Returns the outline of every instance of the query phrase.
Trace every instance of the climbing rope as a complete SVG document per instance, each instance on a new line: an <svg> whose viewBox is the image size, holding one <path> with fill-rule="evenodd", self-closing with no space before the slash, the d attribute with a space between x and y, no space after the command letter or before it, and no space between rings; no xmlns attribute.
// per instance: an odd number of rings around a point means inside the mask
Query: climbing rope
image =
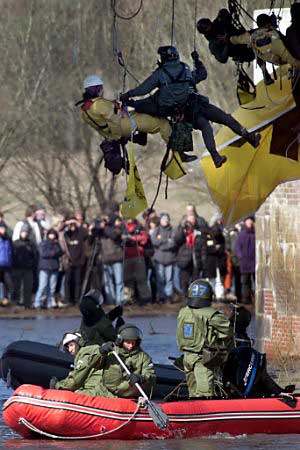
<svg viewBox="0 0 300 450"><path fill-rule="evenodd" d="M53 439L70 440L79 440L92 439L108 435L113 433L123 428L131 422L136 416L140 408L144 403L144 398L139 398L136 409L135 410L128 420L123 423L117 427L111 430L107 431L103 431L97 434L86 436L61 436L48 433L36 427L31 423L22 417L19 419L19 423L25 426L32 431L36 433Z"/></svg>
<svg viewBox="0 0 300 450"><path fill-rule="evenodd" d="M196 45L197 27L197 19L198 11L197 13L198 7L198 0L195 0L194 11L194 37L193 46L193 50L196 51ZM194 64L195 66L195 61Z"/></svg>
<svg viewBox="0 0 300 450"><path fill-rule="evenodd" d="M141 10L143 5L143 0L140 0L140 3L136 11L129 16L125 16L120 14L117 10L117 0L111 0L111 7L115 16L120 19L125 20L130 20L137 16Z"/></svg>
<svg viewBox="0 0 300 450"><path fill-rule="evenodd" d="M78 61L78 0L74 0L73 6L74 10L73 15L73 39L72 58L73 64L76 65Z"/></svg>
<svg viewBox="0 0 300 450"><path fill-rule="evenodd" d="M175 0L172 0L172 9L171 26L171 45L174 45L174 36L175 20Z"/></svg>

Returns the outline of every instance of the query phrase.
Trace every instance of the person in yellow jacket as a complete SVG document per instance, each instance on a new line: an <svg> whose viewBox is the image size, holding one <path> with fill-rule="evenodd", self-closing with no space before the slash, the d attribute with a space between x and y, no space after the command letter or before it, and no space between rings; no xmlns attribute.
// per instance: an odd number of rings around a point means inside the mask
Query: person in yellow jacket
<svg viewBox="0 0 300 450"><path fill-rule="evenodd" d="M209 282L205 280L199 279L189 285L188 294L187 305L180 310L177 320L177 330L176 337L179 350L183 352L183 365L186 376L189 394L190 398L199 397L211 398L216 394L216 383L228 355L228 350L231 343L232 331L230 320L223 314L211 306L213 295L213 291Z"/></svg>
<svg viewBox="0 0 300 450"><path fill-rule="evenodd" d="M252 47L256 55L256 57L268 62L278 65L290 64L291 66L300 69L300 60L293 57L286 47L282 38L285 38L274 27L271 16L264 14L260 14L257 18L258 29L256 30L246 32L241 35L229 37L230 41L233 45L246 44L251 47Z"/></svg>
<svg viewBox="0 0 300 450"><path fill-rule="evenodd" d="M84 121L99 132L99 134L109 141L116 140L123 138L130 138L132 132L136 130L141 132L153 134L160 133L163 140L168 143L169 137L171 133L171 127L169 123L166 119L138 113L132 112L128 115L126 111L123 111L118 103L104 98L104 84L101 78L96 75L91 75L86 77L83 83L84 92L83 99L75 104L81 108Z"/></svg>

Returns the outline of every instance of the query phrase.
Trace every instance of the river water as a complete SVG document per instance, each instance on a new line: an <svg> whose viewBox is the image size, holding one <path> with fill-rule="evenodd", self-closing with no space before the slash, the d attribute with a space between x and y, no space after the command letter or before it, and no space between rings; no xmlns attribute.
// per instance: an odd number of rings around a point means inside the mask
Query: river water
<svg viewBox="0 0 300 450"><path fill-rule="evenodd" d="M222 435L205 438L178 440L152 441L119 441L115 440L103 441L76 442L39 440L24 440L10 430L0 416L0 448L37 449L88 449L123 450L228 450L242 449L246 450L255 449L300 450L300 435L265 435L243 436L234 437ZM55 345L60 339L63 333L78 326L79 319L73 318L62 319L40 317L33 319L19 319L14 320L0 319L0 354L10 342L21 339L37 341ZM171 315L162 317L135 317L134 322L144 331L143 348L152 355L155 362L162 363L169 363L168 356L176 356L178 353L175 340L176 322L176 317ZM0 399L1 405L13 392L7 388L2 380L0 380Z"/></svg>

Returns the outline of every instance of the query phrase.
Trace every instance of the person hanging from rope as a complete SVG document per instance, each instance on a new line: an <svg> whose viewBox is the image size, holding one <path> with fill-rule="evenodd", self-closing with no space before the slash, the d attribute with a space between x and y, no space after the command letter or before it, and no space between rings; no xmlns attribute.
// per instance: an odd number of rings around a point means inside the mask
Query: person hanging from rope
<svg viewBox="0 0 300 450"><path fill-rule="evenodd" d="M125 93L120 96L121 101L135 108L136 112L145 112L165 117L172 116L180 111L184 116L185 120L193 125L193 128L201 130L205 144L212 157L216 168L221 167L226 161L226 157L219 155L216 149L213 133L213 129L209 123L211 121L225 125L232 129L235 133L243 137L252 145L256 148L259 144L260 134L250 133L231 116L215 106L209 103L208 98L197 93L195 85L207 78L207 71L197 52L193 51L191 55L194 61L195 71L191 72L187 64L181 62L177 49L172 46L167 46L158 48L158 53L161 58L158 69L140 85L136 88ZM149 94L157 87L156 93L142 100L131 100L132 97Z"/></svg>
<svg viewBox="0 0 300 450"><path fill-rule="evenodd" d="M188 103L185 112L185 119L192 124L193 128L201 131L205 145L213 160L215 167L218 168L222 166L227 160L226 156L220 155L217 151L212 127L210 122L214 122L229 127L233 132L242 137L256 149L259 145L261 136L259 133L249 132L230 114L210 103L208 97L202 95L195 90L190 94ZM195 50L192 55L195 60L200 59L198 54Z"/></svg>
<svg viewBox="0 0 300 450"><path fill-rule="evenodd" d="M100 135L105 138L101 145L104 155L105 163L105 167L112 171L113 174L118 174L124 166L124 163L121 156L120 145L128 140L136 129L136 131L153 134L159 133L164 141L168 143L171 132L171 127L169 123L166 119L152 116L145 114L140 114L133 112L129 115L126 111L122 110L118 103L104 98L104 81L97 75L91 75L86 77L83 83L83 87L84 91L82 100L78 101L75 105L81 107L83 120L93 128L97 130Z"/></svg>
<svg viewBox="0 0 300 450"><path fill-rule="evenodd" d="M269 62L275 65L280 65L289 64L293 67L299 69L300 67L300 60L294 57L289 51L286 45L286 37L276 29L273 17L266 14L260 14L257 18L257 29L248 31L239 36L233 36L229 37L229 41L234 45L246 44L252 48L257 58L259 58L265 62Z"/></svg>
<svg viewBox="0 0 300 450"><path fill-rule="evenodd" d="M181 117L193 85L206 78L206 70L199 59L194 71L191 71L189 67L186 63L180 61L179 53L174 46L163 46L158 48L158 52L160 59L158 62L158 68L143 82L135 88L120 95L120 100L124 103L134 108L137 113L143 113L161 117ZM194 155L187 155L181 152L180 156L183 162L191 162L198 158ZM140 97L149 94L147 98L136 100L131 99L134 97ZM191 129L187 131L191 133ZM154 94L151 93L156 90Z"/></svg>
<svg viewBox="0 0 300 450"><path fill-rule="evenodd" d="M229 58L231 58L237 63L250 63L255 59L255 55L252 49L245 44L234 45L230 42L229 37L242 35L245 29L238 29L232 22L232 18L230 13L226 8L219 10L217 17L212 21L208 18L202 18L197 21L197 28L198 32L205 37L208 42L210 51L217 61L223 64L227 63ZM266 69L264 69L264 65L262 60L258 58L257 62L264 74L264 78L266 85L274 83L274 81Z"/></svg>

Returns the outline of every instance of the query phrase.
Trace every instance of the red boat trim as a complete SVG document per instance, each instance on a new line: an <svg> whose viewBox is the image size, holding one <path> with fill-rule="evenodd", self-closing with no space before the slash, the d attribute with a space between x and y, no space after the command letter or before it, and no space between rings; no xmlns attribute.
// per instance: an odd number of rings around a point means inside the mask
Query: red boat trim
<svg viewBox="0 0 300 450"><path fill-rule="evenodd" d="M294 411L252 411L230 412L216 412L201 414L167 414L171 422L198 422L213 421L251 419L296 419L300 418L300 411ZM79 413L102 417L108 419L124 421L128 420L132 415L132 413L119 412L107 410L70 403L52 400L45 400L27 397L13 396L4 403L3 410L7 408L14 403L21 403L46 408L73 411ZM146 421L152 421L151 417L142 413L138 413L136 417L132 420L145 422Z"/></svg>

